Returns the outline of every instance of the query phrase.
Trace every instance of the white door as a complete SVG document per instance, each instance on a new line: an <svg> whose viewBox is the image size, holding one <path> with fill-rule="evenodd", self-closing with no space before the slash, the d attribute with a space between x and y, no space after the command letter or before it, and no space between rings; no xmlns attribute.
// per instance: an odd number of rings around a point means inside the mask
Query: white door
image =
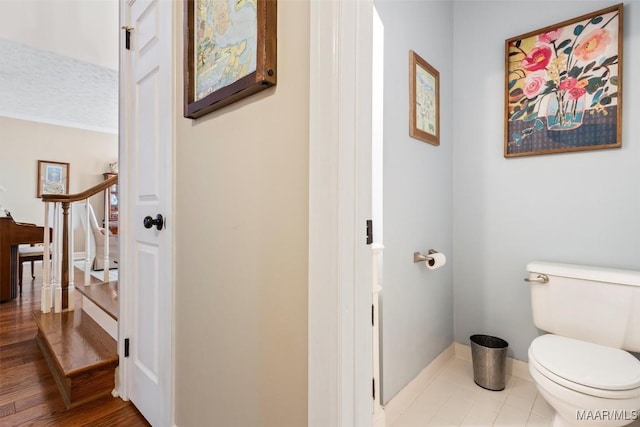
<svg viewBox="0 0 640 427"><path fill-rule="evenodd" d="M129 398L153 426L170 426L173 422L173 373L172 326L173 311L172 294L172 157L173 141L172 2L164 0L124 0L121 4L121 18L124 25L131 27L129 49L123 48L122 58L123 78L121 100L121 185L126 194L121 213L124 217L122 243L124 252L121 258L121 364L121 392L124 398ZM128 339L128 357L124 357L126 339ZM163 219L163 225L158 222L159 214Z"/></svg>

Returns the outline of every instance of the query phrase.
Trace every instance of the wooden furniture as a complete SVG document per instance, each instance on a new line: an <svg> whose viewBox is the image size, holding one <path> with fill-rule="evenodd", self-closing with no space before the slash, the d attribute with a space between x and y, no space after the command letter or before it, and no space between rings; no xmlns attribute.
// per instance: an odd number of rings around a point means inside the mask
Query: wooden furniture
<svg viewBox="0 0 640 427"><path fill-rule="evenodd" d="M32 279L35 279L34 262L43 260L43 247L32 244L30 246L20 245L18 250L19 258L19 277L18 282L21 295L22 293L23 271L23 262L30 262L31 266L31 275Z"/></svg>
<svg viewBox="0 0 640 427"><path fill-rule="evenodd" d="M18 293L18 274L19 266L18 245L23 244L31 244L42 243L44 238L44 227L40 227L33 224L19 223L14 221L12 217L0 217L0 302L4 302L17 297Z"/></svg>
<svg viewBox="0 0 640 427"><path fill-rule="evenodd" d="M119 203L118 184L115 184L109 188L109 203L108 207L109 223L109 227L110 231L114 234L118 234L118 213ZM105 180L118 175L113 173L104 173L103 175Z"/></svg>

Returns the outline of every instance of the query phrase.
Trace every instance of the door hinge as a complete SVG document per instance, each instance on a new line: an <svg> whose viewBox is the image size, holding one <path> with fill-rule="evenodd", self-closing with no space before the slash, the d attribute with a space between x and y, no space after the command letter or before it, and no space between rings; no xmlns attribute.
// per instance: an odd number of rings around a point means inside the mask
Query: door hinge
<svg viewBox="0 0 640 427"><path fill-rule="evenodd" d="M124 343L124 358L129 357L129 338L125 338Z"/></svg>
<svg viewBox="0 0 640 427"><path fill-rule="evenodd" d="M374 401L376 399L375 390L375 378L373 378L372 381L372 395Z"/></svg>
<svg viewBox="0 0 640 427"><path fill-rule="evenodd" d="M369 245L373 243L373 227L372 220L367 220L366 223L366 244Z"/></svg>
<svg viewBox="0 0 640 427"><path fill-rule="evenodd" d="M133 30L133 28L128 26L124 26L121 28L125 30L125 48L130 51L131 33Z"/></svg>
<svg viewBox="0 0 640 427"><path fill-rule="evenodd" d="M374 310L374 306L372 303L371 310L371 322L372 326L375 326L374 315L375 311Z"/></svg>

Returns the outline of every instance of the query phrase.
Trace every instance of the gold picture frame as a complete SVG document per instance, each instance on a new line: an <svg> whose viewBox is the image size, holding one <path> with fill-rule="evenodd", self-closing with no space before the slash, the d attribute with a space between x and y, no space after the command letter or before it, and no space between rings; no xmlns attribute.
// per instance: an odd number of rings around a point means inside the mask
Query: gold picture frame
<svg viewBox="0 0 640 427"><path fill-rule="evenodd" d="M37 189L37 196L39 199L42 195L49 194L69 194L69 173L70 165L69 163L50 161L38 160Z"/></svg>
<svg viewBox="0 0 640 427"><path fill-rule="evenodd" d="M277 59L277 0L186 0L184 7L184 117L195 119L274 85L277 81L276 65Z"/></svg>
<svg viewBox="0 0 640 427"><path fill-rule="evenodd" d="M411 49L409 62L410 66L410 74L409 78L410 84L410 121L409 132L410 136L423 141L437 146L440 145L440 95L439 72L415 52Z"/></svg>
<svg viewBox="0 0 640 427"><path fill-rule="evenodd" d="M508 39L505 43L505 65L504 158L513 157L621 147L622 139L622 85L623 33L623 3Z"/></svg>

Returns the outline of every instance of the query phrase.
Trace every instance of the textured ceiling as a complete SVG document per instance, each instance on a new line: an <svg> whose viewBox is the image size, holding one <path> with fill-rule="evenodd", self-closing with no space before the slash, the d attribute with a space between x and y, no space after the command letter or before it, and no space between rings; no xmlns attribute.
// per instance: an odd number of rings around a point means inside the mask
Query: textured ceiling
<svg viewBox="0 0 640 427"><path fill-rule="evenodd" d="M117 71L50 52L36 49L8 40L0 39L0 116L2 116L111 133L118 133L118 78Z"/></svg>

